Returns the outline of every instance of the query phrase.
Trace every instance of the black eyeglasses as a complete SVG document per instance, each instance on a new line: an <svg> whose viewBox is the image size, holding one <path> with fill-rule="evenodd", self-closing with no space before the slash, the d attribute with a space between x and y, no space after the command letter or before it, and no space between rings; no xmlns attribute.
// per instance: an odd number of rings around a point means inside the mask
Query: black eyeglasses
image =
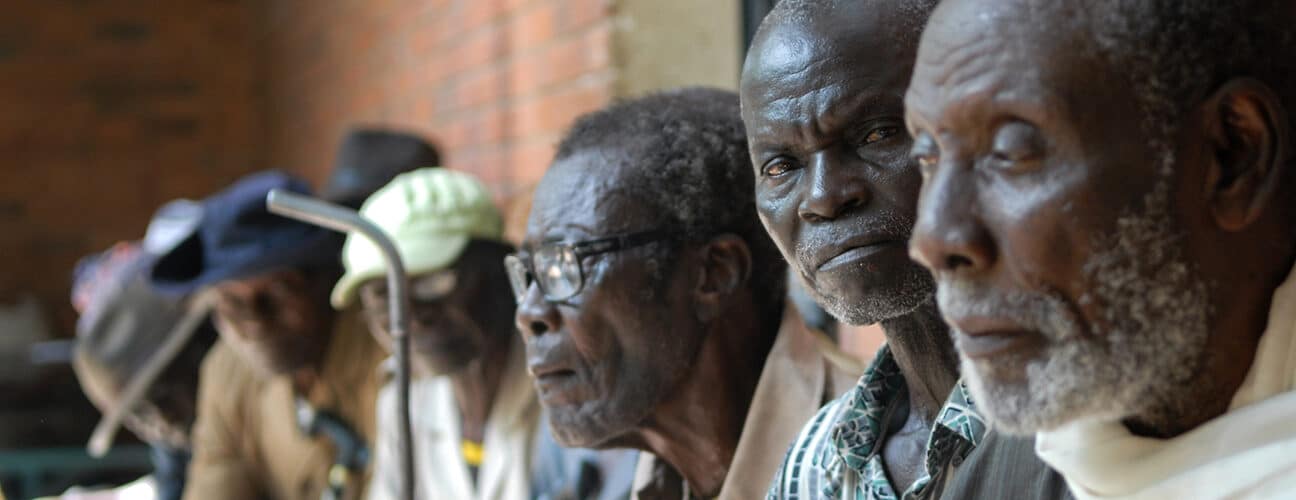
<svg viewBox="0 0 1296 500"><path fill-rule="evenodd" d="M546 300L553 302L565 301L583 290L584 276L581 260L585 257L624 250L676 237L666 231L654 230L582 242L546 244L538 246L527 254L521 253L506 256L504 262L516 300L520 303L524 298L534 278Z"/></svg>

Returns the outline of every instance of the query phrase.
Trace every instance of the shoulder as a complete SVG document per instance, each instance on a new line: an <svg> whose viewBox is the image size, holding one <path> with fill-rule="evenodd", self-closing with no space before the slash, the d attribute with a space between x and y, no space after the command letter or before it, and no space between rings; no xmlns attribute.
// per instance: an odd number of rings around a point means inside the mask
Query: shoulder
<svg viewBox="0 0 1296 500"><path fill-rule="evenodd" d="M264 377L256 369L242 359L229 344L221 340L217 340L203 360L200 372L200 386L204 385L217 386L221 388L221 392L230 392L236 388L251 384Z"/></svg>

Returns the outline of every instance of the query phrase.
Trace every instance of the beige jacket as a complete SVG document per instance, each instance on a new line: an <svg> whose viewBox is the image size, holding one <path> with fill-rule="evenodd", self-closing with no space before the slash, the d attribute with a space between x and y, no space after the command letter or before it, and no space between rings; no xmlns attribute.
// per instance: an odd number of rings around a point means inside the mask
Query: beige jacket
<svg viewBox="0 0 1296 500"><path fill-rule="evenodd" d="M308 438L298 427L291 381L285 376L267 376L245 362L225 343L217 342L203 363L198 394L198 414L193 433L193 454L185 491L185 500L219 500L232 499L319 500L326 485L335 450L326 438ZM373 447L375 400L379 382L377 367L385 355L365 326L358 313L352 311L339 314L325 358L320 380L306 398L318 409L332 411L346 421ZM366 482L366 477L354 477L348 489L352 499L359 498Z"/></svg>
<svg viewBox="0 0 1296 500"><path fill-rule="evenodd" d="M1036 452L1065 477L1077 499L1147 499L1296 498L1296 269L1273 295L1269 318L1247 378L1232 398L1228 412L1172 440L1134 436L1119 422L1077 422L1037 436Z"/></svg>
<svg viewBox="0 0 1296 500"><path fill-rule="evenodd" d="M519 339L512 346L500 388L485 426L483 460L476 485L472 480L461 452L460 416L450 377L416 378L411 384L412 428L414 439L414 466L417 478L416 497L421 500L528 500L531 449L540 413L532 382L527 372L524 346ZM378 399L378 434L374 457L373 477L368 496L369 500L395 500L399 497L400 477L397 453L399 438L397 430L395 381L382 387Z"/></svg>
<svg viewBox="0 0 1296 500"><path fill-rule="evenodd" d="M722 500L746 500L763 498L789 447L802 428L822 406L852 387L866 368L865 364L842 351L824 334L807 328L795 306L788 302L778 334L763 367L739 441L718 498ZM662 477L659 468L670 468L648 452L641 453L633 489L635 499L650 499L647 489L655 476Z"/></svg>

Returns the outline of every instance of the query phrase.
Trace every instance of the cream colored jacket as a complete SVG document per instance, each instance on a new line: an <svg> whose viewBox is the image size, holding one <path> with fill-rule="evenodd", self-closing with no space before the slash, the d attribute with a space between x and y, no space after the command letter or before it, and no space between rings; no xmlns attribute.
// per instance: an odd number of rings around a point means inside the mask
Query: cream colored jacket
<svg viewBox="0 0 1296 500"><path fill-rule="evenodd" d="M1119 422L1079 422L1037 436L1036 450L1040 457L1062 473L1078 499L1175 499L1296 498L1296 269L1274 293L1268 322L1251 368L1241 388L1234 394L1228 412L1178 437L1163 440L1134 436Z"/></svg>

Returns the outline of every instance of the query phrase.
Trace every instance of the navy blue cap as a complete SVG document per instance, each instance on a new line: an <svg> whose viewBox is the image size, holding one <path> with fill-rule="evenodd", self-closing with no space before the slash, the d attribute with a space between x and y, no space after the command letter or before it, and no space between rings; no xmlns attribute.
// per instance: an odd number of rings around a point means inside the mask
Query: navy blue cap
<svg viewBox="0 0 1296 500"><path fill-rule="evenodd" d="M244 278L279 270L330 265L340 266L340 251L344 236L339 233L270 213L266 206L266 196L271 190L278 189L310 196L310 189L304 181L279 171L271 170L250 175L241 179L225 190L202 201L202 219L195 232L157 259L151 273L151 281L159 290L169 293L188 293L200 288L227 280Z"/></svg>

